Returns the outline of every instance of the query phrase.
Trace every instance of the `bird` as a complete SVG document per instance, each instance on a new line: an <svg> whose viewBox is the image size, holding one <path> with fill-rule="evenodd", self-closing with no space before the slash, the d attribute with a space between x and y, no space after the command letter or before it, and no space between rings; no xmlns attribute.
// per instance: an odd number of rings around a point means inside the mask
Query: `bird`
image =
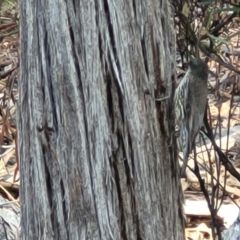
<svg viewBox="0 0 240 240"><path fill-rule="evenodd" d="M208 70L208 66L204 61L199 58L191 56L189 63L188 69L185 75L178 85L175 90L174 99L175 130L177 134L177 146L179 151L183 152L183 163L180 172L181 177L184 177L189 155L191 153L195 139L199 131L203 124L203 120L204 116L207 99L207 90Z"/></svg>

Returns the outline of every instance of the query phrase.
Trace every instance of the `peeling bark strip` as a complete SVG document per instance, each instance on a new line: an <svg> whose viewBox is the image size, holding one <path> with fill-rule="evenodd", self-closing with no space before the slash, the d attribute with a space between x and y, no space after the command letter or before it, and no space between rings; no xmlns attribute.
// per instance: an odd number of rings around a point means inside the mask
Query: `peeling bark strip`
<svg viewBox="0 0 240 240"><path fill-rule="evenodd" d="M164 0L132 1L114 0L83 0L79 1L67 0L26 0L20 1L21 63L21 77L19 83L19 150L21 166L22 239L73 239L182 239L181 210L181 195L177 173L178 169L174 147L171 142L172 83L174 79L175 57L175 39L170 5ZM171 96L167 101L156 102L155 98L167 95Z"/></svg>

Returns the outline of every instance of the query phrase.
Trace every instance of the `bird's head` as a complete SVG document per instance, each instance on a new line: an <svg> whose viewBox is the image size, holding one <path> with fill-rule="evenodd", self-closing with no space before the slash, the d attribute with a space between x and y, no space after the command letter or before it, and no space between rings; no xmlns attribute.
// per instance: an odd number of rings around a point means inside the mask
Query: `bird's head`
<svg viewBox="0 0 240 240"><path fill-rule="evenodd" d="M199 58L191 57L190 59L189 66L194 75L196 75L204 79L207 79L208 75L208 67L206 63L204 62Z"/></svg>

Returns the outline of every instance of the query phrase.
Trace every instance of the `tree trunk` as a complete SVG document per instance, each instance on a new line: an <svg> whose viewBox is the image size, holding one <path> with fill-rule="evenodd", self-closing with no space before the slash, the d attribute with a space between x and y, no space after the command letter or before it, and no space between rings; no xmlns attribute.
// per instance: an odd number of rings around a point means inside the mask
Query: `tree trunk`
<svg viewBox="0 0 240 240"><path fill-rule="evenodd" d="M58 239L62 240L69 239L182 239L182 194L179 181L177 158L172 131L172 84L175 79L175 37L170 4L165 0L133 1L113 0L83 0L79 1L69 0L26 0L20 1L21 62L21 74L19 84L19 114L18 118L21 183L20 191L22 218L22 239ZM155 102L156 98L169 95L168 99Z"/></svg>

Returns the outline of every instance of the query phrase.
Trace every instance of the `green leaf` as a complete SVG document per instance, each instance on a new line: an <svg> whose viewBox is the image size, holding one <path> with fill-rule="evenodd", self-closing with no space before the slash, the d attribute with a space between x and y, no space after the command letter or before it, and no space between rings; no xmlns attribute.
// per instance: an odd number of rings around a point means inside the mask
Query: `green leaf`
<svg viewBox="0 0 240 240"><path fill-rule="evenodd" d="M227 39L222 38L218 37L216 37L208 33L206 34L214 41L212 42L225 43L226 44L227 43Z"/></svg>

